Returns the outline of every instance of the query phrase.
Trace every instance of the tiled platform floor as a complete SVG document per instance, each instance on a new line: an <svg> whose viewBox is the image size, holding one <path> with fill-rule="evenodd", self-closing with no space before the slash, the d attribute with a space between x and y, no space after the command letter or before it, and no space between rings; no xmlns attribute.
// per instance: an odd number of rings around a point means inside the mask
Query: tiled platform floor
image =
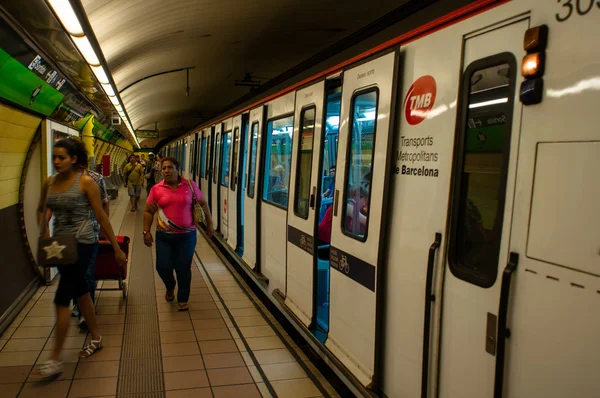
<svg viewBox="0 0 600 398"><path fill-rule="evenodd" d="M78 359L78 353L87 338L86 332L80 329L73 318L63 353L65 371L56 381L39 383L30 376L35 367L47 359L53 342L55 318L52 300L58 283L41 287L8 329L0 337L0 397L160 397L204 397L227 398L280 397L284 398L337 397L334 391L239 277L233 274L202 236L198 233L197 255L192 266L193 278L189 312L177 312L177 305L164 300L164 287L158 275L154 274L155 310L151 308L148 330L157 322L160 336L160 351L156 350L157 364L162 367L162 380L151 386L143 384L151 370L144 370L144 356L131 369L123 364L135 362L124 345L132 344L127 338L126 325L144 320L127 319L138 312L132 310L142 297L139 289L133 289L126 301L119 291L97 291L97 312L105 347L88 359ZM132 237L132 247L129 278L144 276L136 272L136 261L153 261L153 250L143 246L142 230L142 211L130 213L125 189L121 189L117 200L112 202L111 222L117 232ZM98 282L99 287L115 287L117 282ZM134 390L123 391L124 383Z"/></svg>

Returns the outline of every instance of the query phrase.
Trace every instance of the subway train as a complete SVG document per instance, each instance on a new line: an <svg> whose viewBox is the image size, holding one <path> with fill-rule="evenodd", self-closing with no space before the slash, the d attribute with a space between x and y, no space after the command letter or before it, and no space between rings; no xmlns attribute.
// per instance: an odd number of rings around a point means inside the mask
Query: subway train
<svg viewBox="0 0 600 398"><path fill-rule="evenodd" d="M600 346L594 342L600 334L600 209L600 132L593 119L600 103L599 46L600 2L593 0L562 0L551 2L522 0L507 2L479 1L438 18L274 92L260 97L162 146L161 153L179 159L184 176L195 179L208 201L217 233L213 241L222 247L355 393L393 397L487 398L516 397L600 397Z"/></svg>

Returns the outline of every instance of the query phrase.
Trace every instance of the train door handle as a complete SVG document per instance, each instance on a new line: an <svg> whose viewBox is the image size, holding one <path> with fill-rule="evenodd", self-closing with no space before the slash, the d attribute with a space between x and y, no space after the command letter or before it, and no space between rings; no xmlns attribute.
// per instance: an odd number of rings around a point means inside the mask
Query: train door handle
<svg viewBox="0 0 600 398"><path fill-rule="evenodd" d="M431 308L432 304L436 299L433 290L433 277L434 273L436 252L440 248L442 237L442 233L435 233L433 242L429 248L426 279L425 294L424 321L422 370L421 391L421 398L427 398L428 394L429 372L430 340L431 316Z"/></svg>
<svg viewBox="0 0 600 398"><path fill-rule="evenodd" d="M310 197L310 204L309 202L310 208L314 209L315 207L316 192L316 188L317 187L313 186L313 191Z"/></svg>
<svg viewBox="0 0 600 398"><path fill-rule="evenodd" d="M339 190L335 190L334 198L334 202L333 207L334 205L333 213L334 211L334 216L336 216L337 218L338 208L339 194Z"/></svg>
<svg viewBox="0 0 600 398"><path fill-rule="evenodd" d="M504 375L505 359L505 349L506 341L510 336L510 332L507 328L508 307L509 303L512 276L518 265L519 257L517 253L511 252L509 256L509 261L503 272L502 277L497 326L496 341L496 362L495 371L494 394L494 398L503 398Z"/></svg>

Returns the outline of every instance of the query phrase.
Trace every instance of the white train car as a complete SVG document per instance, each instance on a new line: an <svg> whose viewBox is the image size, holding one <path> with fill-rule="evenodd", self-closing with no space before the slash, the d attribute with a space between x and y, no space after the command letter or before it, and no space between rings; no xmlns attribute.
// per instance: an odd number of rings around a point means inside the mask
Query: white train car
<svg viewBox="0 0 600 398"><path fill-rule="evenodd" d="M600 348L595 342L600 330L600 233L596 230L600 224L600 133L592 118L600 105L599 48L600 4L597 0L562 0L550 2L520 0L508 2L480 1L403 35L198 130L196 134L197 180L210 201L219 241L356 394L401 397L470 398L600 396ZM185 158L182 139L167 148Z"/></svg>

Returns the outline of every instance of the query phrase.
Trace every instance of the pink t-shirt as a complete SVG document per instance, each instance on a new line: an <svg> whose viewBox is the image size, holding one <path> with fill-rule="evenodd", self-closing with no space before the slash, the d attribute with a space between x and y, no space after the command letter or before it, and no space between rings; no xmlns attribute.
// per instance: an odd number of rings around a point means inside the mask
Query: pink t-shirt
<svg viewBox="0 0 600 398"><path fill-rule="evenodd" d="M188 180L182 178L176 189L173 189L166 184L164 180L153 186L147 198L146 203L152 204L158 206L157 217L157 230L170 233L185 233L195 229L192 213L192 195L188 184ZM197 200L202 199L202 194L196 183L191 181Z"/></svg>

